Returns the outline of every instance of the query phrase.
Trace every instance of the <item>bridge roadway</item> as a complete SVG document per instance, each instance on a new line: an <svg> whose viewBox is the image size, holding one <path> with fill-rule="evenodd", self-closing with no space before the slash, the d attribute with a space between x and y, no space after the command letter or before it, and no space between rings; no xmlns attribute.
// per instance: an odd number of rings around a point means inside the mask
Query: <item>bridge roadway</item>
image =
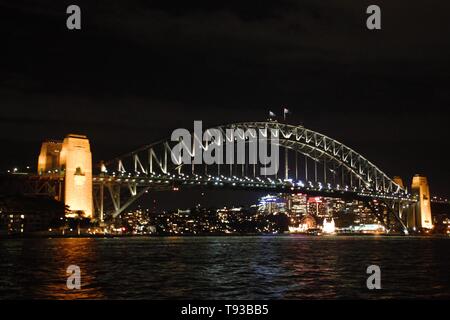
<svg viewBox="0 0 450 320"><path fill-rule="evenodd" d="M418 201L417 196L402 191L389 193L367 189L363 189L328 185L324 186L320 183L298 181L258 177L252 178L235 176L231 177L206 175L166 174L140 174L133 176L129 174L109 175L102 173L93 176L94 190L102 185L106 187L117 186L129 189L132 195L136 194L139 189L144 189L148 191L174 191L183 188L191 188L228 189L252 191L262 191L276 193L299 193L316 196L366 201L375 199L400 201L410 203ZM26 174L11 174L2 176L1 181L2 188L25 194L41 194L61 198L64 185L64 174L58 173L45 174L41 175L28 173Z"/></svg>
<svg viewBox="0 0 450 320"><path fill-rule="evenodd" d="M231 177L206 175L170 174L149 174L137 173L133 175L129 173L120 173L116 175L109 175L104 172L93 176L93 196L98 220L103 221L105 217L106 204L104 203L105 193L109 192L113 208L111 217L116 217L145 193L153 191L175 191L188 188L224 189L252 191L263 191L271 193L282 193L287 194L300 193L315 196L361 201L371 208L380 222L384 224L383 211L390 212L402 227L406 234L408 229L401 217L402 208L407 208L418 201L418 197L401 190L395 192L377 191L366 188L358 189L357 187L349 188L348 186L332 185L328 183L324 186L321 182L310 182L306 183L289 179L281 179L266 177ZM63 198L64 176L60 172L42 175L33 174L11 175L9 180L19 182L20 185L26 185L29 194L44 194L52 196L59 200ZM380 211L374 208L379 205L385 208Z"/></svg>
<svg viewBox="0 0 450 320"><path fill-rule="evenodd" d="M417 197L402 191L389 193L364 189L335 186L328 184L324 186L320 183L315 183L309 182L306 184L300 181L255 177L257 178L241 177L227 177L223 176L219 177L210 175L187 175L183 174L179 175L163 174L139 175L133 176L129 174L115 175L109 175L101 174L93 177L93 183L95 187L102 185L120 185L131 188L145 188L148 190L178 190L181 188L190 188L194 187L201 188L227 189L253 191L265 191L275 193L299 193L306 194L310 196L318 196L354 200L367 201L376 199L383 200L395 200L409 203L413 203L417 201Z"/></svg>

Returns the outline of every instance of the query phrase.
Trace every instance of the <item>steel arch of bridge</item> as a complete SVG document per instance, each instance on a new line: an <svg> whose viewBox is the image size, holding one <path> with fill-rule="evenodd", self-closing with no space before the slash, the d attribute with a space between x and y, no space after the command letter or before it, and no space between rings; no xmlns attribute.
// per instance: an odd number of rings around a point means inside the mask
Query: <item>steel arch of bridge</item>
<svg viewBox="0 0 450 320"><path fill-rule="evenodd" d="M107 193L112 201L112 216L115 217L146 192L153 189L168 190L175 186L198 186L243 188L253 190L268 190L284 192L300 192L321 194L336 197L349 197L365 199L395 199L403 201L413 201L410 195L370 161L349 147L327 136L307 128L273 121L267 122L247 122L222 125L211 128L220 130L227 140L226 129L235 129L276 130L279 134L279 145L284 151L284 179L273 177L263 177L256 175L255 165L253 165L253 177L250 169L244 167L250 165L216 165L203 166L201 175L197 173L194 165L178 165L171 162L172 147L179 141L163 140L150 144L105 163L101 163L101 175L94 177L95 193L94 197L96 207L102 220L105 209L103 200ZM299 178L298 161L299 156L303 156L303 178ZM289 171L293 166L289 152L294 153L295 165L295 175ZM336 176L341 183L330 185L329 180L336 181ZM202 142L202 147L207 149L207 142ZM307 168L311 161L314 168ZM238 166L242 166L242 171L236 170ZM120 189L127 189L124 194ZM318 174L318 166L322 174ZM241 176L236 174L242 172Z"/></svg>

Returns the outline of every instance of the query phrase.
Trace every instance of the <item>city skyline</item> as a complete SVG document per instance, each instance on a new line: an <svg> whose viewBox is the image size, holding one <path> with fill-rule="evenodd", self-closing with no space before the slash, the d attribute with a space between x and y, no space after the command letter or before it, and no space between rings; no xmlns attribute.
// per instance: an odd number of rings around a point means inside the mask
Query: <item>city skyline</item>
<svg viewBox="0 0 450 320"><path fill-rule="evenodd" d="M243 191L239 198L234 198L232 205L236 207L241 199L245 199L244 203L252 203L252 195L261 192L279 192L292 197L296 194L305 194L307 200L318 197L360 201L382 225L388 234L391 229L406 235L419 232L431 233L445 211L432 216L432 204L438 202L449 205L448 201L431 196L427 176L414 175L410 189L400 177L390 177L367 159L338 141L301 126L292 126L272 119L265 122L251 122L225 125L202 132L199 126L192 137L187 129L176 129L170 140L162 140L142 147L109 161L93 164L89 140L87 136L70 134L63 140L53 140L43 141L36 171L30 168L24 172L14 169L2 177L4 187L2 192L7 195L21 194L27 196L45 196L65 205L66 209L64 214L66 218L84 218L101 227L113 224L131 209L140 203L146 208L152 207L153 214L162 209L158 200L160 192L173 198L172 205L180 211L184 190L200 190L205 199L215 201L215 206L223 204L223 192L229 190ZM270 161L257 163L256 153L265 155L270 148ZM198 196L190 198L190 206L201 206ZM288 219L294 211L288 200L286 213ZM24 227L25 216L21 213L19 223ZM14 208L5 207L5 217ZM306 206L302 215L303 219L309 212ZM267 173L269 166L277 169Z"/></svg>

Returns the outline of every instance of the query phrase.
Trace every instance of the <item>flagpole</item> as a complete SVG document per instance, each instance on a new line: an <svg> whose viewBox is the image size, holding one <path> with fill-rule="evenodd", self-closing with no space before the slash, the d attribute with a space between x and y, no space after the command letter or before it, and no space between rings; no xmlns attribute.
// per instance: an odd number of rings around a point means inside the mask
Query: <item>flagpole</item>
<svg viewBox="0 0 450 320"><path fill-rule="evenodd" d="M285 148L285 153L284 158L285 156L285 178L286 180L289 179L289 169L288 154L288 150L289 149ZM286 120L287 108L285 107L284 106L282 111L283 113L284 122L286 122Z"/></svg>
<svg viewBox="0 0 450 320"><path fill-rule="evenodd" d="M286 114L288 113L288 109L287 108L283 106L283 111L282 109L284 121L286 122Z"/></svg>

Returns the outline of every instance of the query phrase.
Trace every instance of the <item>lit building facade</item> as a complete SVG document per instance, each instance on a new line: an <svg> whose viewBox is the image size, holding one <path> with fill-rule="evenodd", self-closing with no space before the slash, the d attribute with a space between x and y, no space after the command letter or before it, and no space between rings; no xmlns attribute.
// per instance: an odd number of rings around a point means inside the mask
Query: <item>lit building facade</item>
<svg viewBox="0 0 450 320"><path fill-rule="evenodd" d="M259 199L258 210L260 212L265 214L282 213L286 213L288 201L280 195L268 195Z"/></svg>

